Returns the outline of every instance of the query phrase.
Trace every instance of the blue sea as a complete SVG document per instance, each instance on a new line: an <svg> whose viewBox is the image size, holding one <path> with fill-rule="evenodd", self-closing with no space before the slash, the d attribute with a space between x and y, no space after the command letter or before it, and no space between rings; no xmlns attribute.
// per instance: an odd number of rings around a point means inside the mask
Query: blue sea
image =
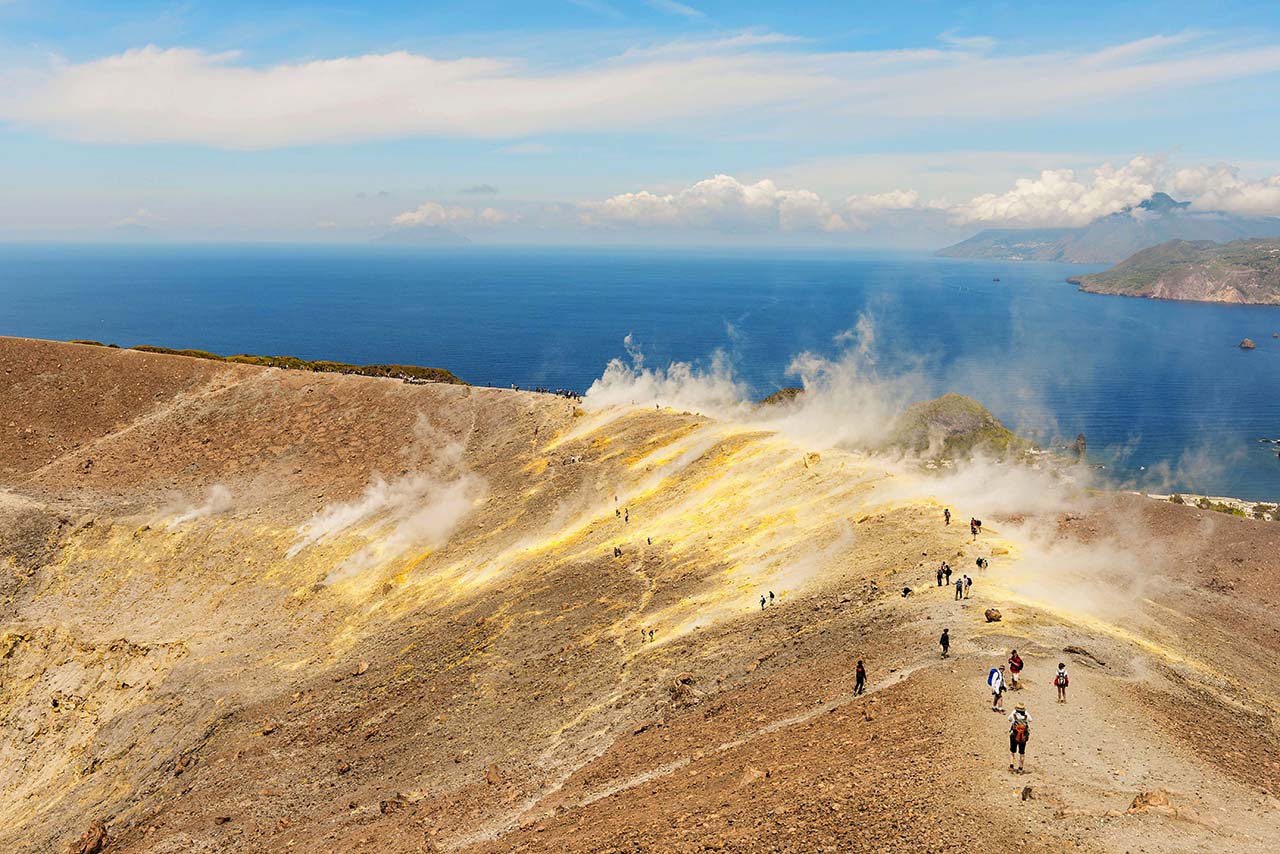
<svg viewBox="0 0 1280 854"><path fill-rule="evenodd" d="M1090 457L1120 485L1280 500L1280 448L1258 441L1280 433L1280 308L1163 302L1079 293L1064 277L1097 269L1077 265L983 262L905 254L775 250L567 250L472 247L454 249L182 246L149 247L26 245L0 247L0 335L205 349L219 353L285 354L360 363L392 362L446 367L473 384L587 388L612 358L625 356L623 338L630 333L651 366L675 360L706 364L718 349L728 355L737 376L761 396L797 381L786 369L798 352L838 357L837 336L865 315L875 332L876 369L886 374L909 370L922 376L931 394L951 390L979 397L1008 425L1047 444L1086 434ZM1246 336L1258 344L1250 353L1236 346Z"/></svg>

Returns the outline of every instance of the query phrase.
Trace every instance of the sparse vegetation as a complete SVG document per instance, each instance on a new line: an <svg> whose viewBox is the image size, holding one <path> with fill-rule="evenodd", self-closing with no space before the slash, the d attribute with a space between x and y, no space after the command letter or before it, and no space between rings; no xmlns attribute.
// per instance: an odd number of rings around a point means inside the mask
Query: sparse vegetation
<svg viewBox="0 0 1280 854"><path fill-rule="evenodd" d="M977 401L963 395L949 393L936 399L913 404L898 418L888 445L918 453L926 452L947 458L964 457L983 451L1000 455L1029 450L1033 445L1009 430L988 410Z"/></svg>
<svg viewBox="0 0 1280 854"><path fill-rule="evenodd" d="M207 351L194 349L177 349L146 345L138 345L127 349L145 352L181 356L216 361L257 365L282 369L349 374L373 377L404 378L427 382L437 382L467 385L464 381L446 369L408 365L392 364L357 365L325 360L310 361L290 356L263 356L247 354L224 356ZM117 344L105 344L92 340L73 340L72 343L120 349Z"/></svg>

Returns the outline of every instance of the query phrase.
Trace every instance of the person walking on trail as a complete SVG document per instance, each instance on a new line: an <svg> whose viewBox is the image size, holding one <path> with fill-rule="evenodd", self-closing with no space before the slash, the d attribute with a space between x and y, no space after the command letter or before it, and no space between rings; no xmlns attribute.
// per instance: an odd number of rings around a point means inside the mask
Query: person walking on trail
<svg viewBox="0 0 1280 854"><path fill-rule="evenodd" d="M943 567L943 573L945 581L949 585L951 582L952 569L948 564L944 562Z"/></svg>
<svg viewBox="0 0 1280 854"><path fill-rule="evenodd" d="M945 567L945 562L939 566L939 567L936 573L937 586L941 587L943 584L943 567Z"/></svg>
<svg viewBox="0 0 1280 854"><path fill-rule="evenodd" d="M855 681L854 696L862 695L865 690L866 673L863 661L858 659L856 666L855 673Z"/></svg>
<svg viewBox="0 0 1280 854"><path fill-rule="evenodd" d="M1002 665L997 668L992 668L988 677L988 684L992 694L992 711L1003 711L1002 701L1003 693L1005 689L1004 678L1004 666Z"/></svg>
<svg viewBox="0 0 1280 854"><path fill-rule="evenodd" d="M942 651L942 657L945 658L949 656L949 649L950 643L949 632L949 628L944 628L939 641Z"/></svg>
<svg viewBox="0 0 1280 854"><path fill-rule="evenodd" d="M762 595L760 599L760 604L762 612L766 608L766 598Z"/></svg>
<svg viewBox="0 0 1280 854"><path fill-rule="evenodd" d="M951 517L951 512L949 508L944 508L944 515L945 525L948 526L950 525Z"/></svg>
<svg viewBox="0 0 1280 854"><path fill-rule="evenodd" d="M1054 684L1057 689L1057 702L1066 704L1067 700L1067 689L1069 681L1066 671L1065 663L1060 662L1058 666L1058 670L1054 680Z"/></svg>
<svg viewBox="0 0 1280 854"><path fill-rule="evenodd" d="M972 537L976 541L980 526L978 521L974 518L971 518L971 522L970 524Z"/></svg>
<svg viewBox="0 0 1280 854"><path fill-rule="evenodd" d="M769 600L769 604L773 604L775 599L775 595L773 591L769 591L768 596Z"/></svg>
<svg viewBox="0 0 1280 854"><path fill-rule="evenodd" d="M1010 690L1020 690L1021 687L1019 679L1019 675L1023 668L1023 661L1018 654L1016 649L1012 650L1008 661L1010 677Z"/></svg>
<svg viewBox="0 0 1280 854"><path fill-rule="evenodd" d="M1010 727L1009 733L1010 761L1009 767L1011 771L1015 770L1015 757L1017 764L1016 772L1024 773L1025 748L1030 736L1030 717L1023 704L1019 703L1009 717Z"/></svg>
<svg viewBox="0 0 1280 854"><path fill-rule="evenodd" d="M954 585L955 595L955 600L961 600L963 597L963 578L957 578Z"/></svg>
<svg viewBox="0 0 1280 854"><path fill-rule="evenodd" d="M963 577L964 599L970 599L970 589L972 584L972 580L966 573Z"/></svg>
<svg viewBox="0 0 1280 854"><path fill-rule="evenodd" d="M982 557L978 557L975 561L975 565L980 569L985 570L988 566L988 562L986 558Z"/></svg>

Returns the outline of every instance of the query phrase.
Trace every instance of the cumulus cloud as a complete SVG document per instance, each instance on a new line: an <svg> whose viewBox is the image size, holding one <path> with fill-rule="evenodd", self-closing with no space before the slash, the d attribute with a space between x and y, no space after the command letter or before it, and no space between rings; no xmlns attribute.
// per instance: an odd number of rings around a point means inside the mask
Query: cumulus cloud
<svg viewBox="0 0 1280 854"><path fill-rule="evenodd" d="M1177 169L1171 181L1172 191L1180 197L1192 200L1193 208L1205 210L1221 210L1245 215L1280 216L1280 174L1252 180L1241 177L1239 168L1226 164Z"/></svg>
<svg viewBox="0 0 1280 854"><path fill-rule="evenodd" d="M1159 159L1140 156L1119 168L1104 164L1093 170L1091 177L1079 180L1071 169L1044 170L1036 179L1026 178L1017 180L1013 188L1002 193L983 194L956 208L953 213L958 223L998 222L1032 226L1082 226L1101 217L1124 210L1150 198L1157 188L1156 183L1164 165Z"/></svg>
<svg viewBox="0 0 1280 854"><path fill-rule="evenodd" d="M394 217L391 224L396 227L443 227L461 225L493 226L505 224L514 220L512 215L504 211L490 207L478 209L460 206L446 206L434 201L427 201L416 208L402 213Z"/></svg>
<svg viewBox="0 0 1280 854"><path fill-rule="evenodd" d="M244 149L414 137L525 139L542 134L601 133L651 129L670 121L740 133L747 127L775 129L784 117L787 126L851 132L897 120L1007 118L1070 112L1081 107L1132 100L1150 93L1280 72L1280 45L1242 43L1197 36L1148 38L1091 51L1060 50L1036 54L993 53L985 38L948 36L937 49L825 52L775 34L750 33L726 38L676 41L631 49L606 59L548 71L515 60L486 57L443 59L404 51L258 66L236 52L212 53L194 48L146 46L82 63L56 59L41 67L0 67L0 119L78 140L112 143L186 143Z"/></svg>
<svg viewBox="0 0 1280 854"><path fill-rule="evenodd" d="M583 207L582 222L592 225L620 225L674 228L733 229L833 232L847 230L847 222L814 191L780 189L773 181L765 179L752 184L745 184L731 176L721 174L698 182L674 193L658 194L645 190L617 195L598 203L589 203Z"/></svg>
<svg viewBox="0 0 1280 854"><path fill-rule="evenodd" d="M118 219L111 224L116 227L135 227L142 226L159 221L163 221L163 217L157 215L145 208L138 208L134 213Z"/></svg>

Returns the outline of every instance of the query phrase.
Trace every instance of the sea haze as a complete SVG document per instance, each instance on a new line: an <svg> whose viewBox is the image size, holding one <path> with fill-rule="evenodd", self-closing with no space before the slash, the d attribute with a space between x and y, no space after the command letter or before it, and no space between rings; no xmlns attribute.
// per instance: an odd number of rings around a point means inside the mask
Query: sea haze
<svg viewBox="0 0 1280 854"><path fill-rule="evenodd" d="M1280 448L1258 441L1280 435L1280 308L1174 303L1079 293L1064 277L1101 269L1096 266L960 260L911 255L768 251L448 249L275 247L130 247L25 245L0 247L0 334L205 349L220 353L286 354L359 363L392 362L446 367L473 384L587 388L611 358L626 356L622 338L631 333L652 367L678 360L706 364L717 349L727 353L737 376L761 396L792 383L786 367L800 351L838 357L837 336L866 314L874 327L877 371L918 371L929 393L954 390L980 398L1011 427L1047 443L1086 433L1090 456L1121 483L1269 500L1280 499ZM1245 336L1258 343L1250 353L1236 347Z"/></svg>

